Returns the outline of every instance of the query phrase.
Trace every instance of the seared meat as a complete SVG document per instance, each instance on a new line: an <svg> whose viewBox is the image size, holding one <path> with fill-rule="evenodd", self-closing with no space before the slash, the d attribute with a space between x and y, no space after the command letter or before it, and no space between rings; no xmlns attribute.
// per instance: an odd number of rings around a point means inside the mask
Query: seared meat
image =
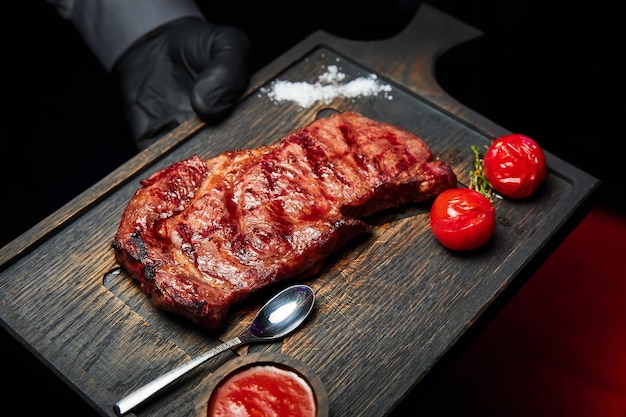
<svg viewBox="0 0 626 417"><path fill-rule="evenodd" d="M434 161L429 147L415 135L398 127L372 120L356 113L342 113L318 120L284 137L274 144L250 150L242 149L224 153L206 161L195 155L171 165L145 179L126 207L113 243L117 260L141 285L156 307L180 314L212 331L221 329L224 325L229 308L263 286L289 278L309 278L318 273L330 255L341 249L352 239L371 228L363 219L381 210L431 199L444 190L456 186L456 176L448 165L441 161Z"/></svg>

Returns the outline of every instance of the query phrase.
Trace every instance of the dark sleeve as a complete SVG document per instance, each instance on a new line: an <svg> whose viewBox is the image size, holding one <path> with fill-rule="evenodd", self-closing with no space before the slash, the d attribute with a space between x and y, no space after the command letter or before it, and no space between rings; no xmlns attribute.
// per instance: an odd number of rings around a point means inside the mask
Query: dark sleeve
<svg viewBox="0 0 626 417"><path fill-rule="evenodd" d="M124 52L126 48L143 35L166 22L185 16L193 16L204 18L193 0L46 0L54 5L61 16L71 21L82 36L87 44L107 70L110 71L117 58Z"/></svg>

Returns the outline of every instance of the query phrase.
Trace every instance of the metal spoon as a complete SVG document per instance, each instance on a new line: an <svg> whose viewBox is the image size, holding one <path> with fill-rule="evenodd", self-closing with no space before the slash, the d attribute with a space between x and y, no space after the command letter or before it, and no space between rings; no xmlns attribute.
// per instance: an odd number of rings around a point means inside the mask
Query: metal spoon
<svg viewBox="0 0 626 417"><path fill-rule="evenodd" d="M308 316L312 309L315 302L315 295L313 290L305 285L295 285L284 289L269 300L257 313L253 321L247 330L239 336L221 344L198 357L175 368L134 391L117 402L113 407L117 415L121 416L170 385L179 378L209 359L226 350L240 345L255 342L270 341L282 338L300 326Z"/></svg>

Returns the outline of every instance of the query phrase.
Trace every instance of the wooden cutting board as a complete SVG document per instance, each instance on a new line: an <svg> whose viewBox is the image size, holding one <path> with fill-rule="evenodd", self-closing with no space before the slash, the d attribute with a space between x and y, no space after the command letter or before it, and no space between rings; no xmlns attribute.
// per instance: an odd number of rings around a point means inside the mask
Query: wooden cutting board
<svg viewBox="0 0 626 417"><path fill-rule="evenodd" d="M232 312L226 332L212 335L178 317L155 309L138 285L123 272L117 274L111 244L123 210L142 178L169 164L196 153L205 159L234 148L251 148L270 143L315 119L322 110L356 111L374 119L404 127L424 139L436 155L450 163L462 184L467 185L474 158L470 145L486 146L493 138L509 132L454 100L440 89L433 76L433 63L447 49L481 35L478 31L424 4L406 29L394 38L366 43L339 39L321 31L313 34L253 76L251 86L231 116L218 126L207 126L196 119L189 120L0 251L0 316L2 325L102 415L114 415L112 405L124 395L175 366L232 337L248 325L255 311L283 284L261 291ZM548 152L549 178L532 198L524 201L496 200L498 222L493 240L481 250L463 255L445 250L430 234L427 203L372 217L373 231L330 259L324 272L305 282L316 290L317 304L313 314L302 329L280 342L250 346L249 351L279 351L306 364L318 374L326 389L332 417L384 416L439 362L498 309L586 214L600 181ZM264 92L276 80L313 83L330 65L336 65L348 80L374 75L392 89L383 96L340 98L302 108L295 102L273 102ZM133 411L140 416L201 416L205 410L211 372L248 348L242 348L213 359L167 393Z"/></svg>

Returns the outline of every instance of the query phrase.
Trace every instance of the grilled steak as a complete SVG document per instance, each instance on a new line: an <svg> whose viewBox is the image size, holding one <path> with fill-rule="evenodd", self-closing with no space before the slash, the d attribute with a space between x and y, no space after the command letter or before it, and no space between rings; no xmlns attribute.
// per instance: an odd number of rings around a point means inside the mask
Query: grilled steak
<svg viewBox="0 0 626 417"><path fill-rule="evenodd" d="M433 158L429 147L417 136L396 126L377 122L356 113L341 113L315 121L268 146L230 151L207 160L194 156L171 165L143 180L125 210L113 243L117 261L138 281L156 307L180 314L212 331L223 329L229 308L260 288L280 280L298 277L303 280L319 273L326 259L346 245L349 240L371 229L363 219L378 211L431 199L444 190L456 186L456 176L448 165Z"/></svg>

